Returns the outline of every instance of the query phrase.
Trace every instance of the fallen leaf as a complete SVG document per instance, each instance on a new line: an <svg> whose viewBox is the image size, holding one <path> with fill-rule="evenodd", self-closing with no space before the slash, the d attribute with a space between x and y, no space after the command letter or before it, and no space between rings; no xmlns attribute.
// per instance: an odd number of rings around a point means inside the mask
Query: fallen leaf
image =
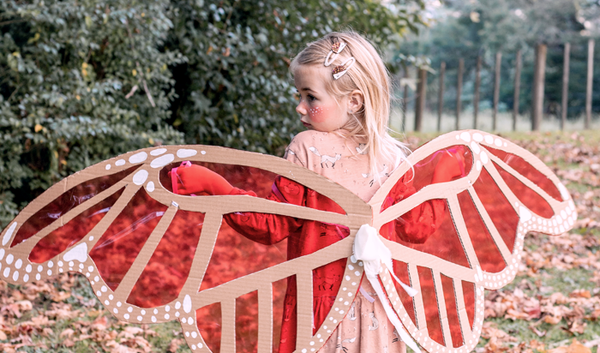
<svg viewBox="0 0 600 353"><path fill-rule="evenodd" d="M173 353L177 352L177 351L179 347L185 340L183 339L174 338L176 339L172 339L167 350L168 352Z"/></svg>
<svg viewBox="0 0 600 353"><path fill-rule="evenodd" d="M575 290L569 294L569 297L574 298L591 298L591 294L589 290L578 289L580 290Z"/></svg>
<svg viewBox="0 0 600 353"><path fill-rule="evenodd" d="M74 330L70 329L66 329L62 331L59 336L60 337L62 338L66 336L68 338L72 337L74 333Z"/></svg>
<svg viewBox="0 0 600 353"><path fill-rule="evenodd" d="M549 350L548 353L592 353L592 351L574 339L570 346L563 347L559 347L555 349Z"/></svg>

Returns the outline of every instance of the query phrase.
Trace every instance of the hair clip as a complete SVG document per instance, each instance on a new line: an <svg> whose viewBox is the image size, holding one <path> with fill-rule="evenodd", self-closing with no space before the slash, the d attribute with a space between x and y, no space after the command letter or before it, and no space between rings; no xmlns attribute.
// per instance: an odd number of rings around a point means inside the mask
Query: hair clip
<svg viewBox="0 0 600 353"><path fill-rule="evenodd" d="M354 57L350 57L345 61L341 64L337 66L333 69L333 78L336 80L343 76L353 65L356 61Z"/></svg>
<svg viewBox="0 0 600 353"><path fill-rule="evenodd" d="M332 46L332 47L325 60L324 66L330 66L332 63L337 57L340 52L346 47L346 43L342 42L335 42ZM332 55L333 52L333 57Z"/></svg>

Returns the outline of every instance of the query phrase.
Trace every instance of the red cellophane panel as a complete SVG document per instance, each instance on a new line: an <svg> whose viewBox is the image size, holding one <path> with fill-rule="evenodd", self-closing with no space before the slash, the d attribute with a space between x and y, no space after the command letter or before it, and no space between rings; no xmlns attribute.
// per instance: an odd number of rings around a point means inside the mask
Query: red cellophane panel
<svg viewBox="0 0 600 353"><path fill-rule="evenodd" d="M489 272L500 272L507 266L502 256L476 208L468 191L462 191L458 196L459 203L466 226L474 248L482 270Z"/></svg>
<svg viewBox="0 0 600 353"><path fill-rule="evenodd" d="M463 294L467 315L470 325L471 329L473 329L474 322L475 300L475 287L474 283L462 281L462 286Z"/></svg>
<svg viewBox="0 0 600 353"><path fill-rule="evenodd" d="M444 182L458 179L467 175L471 170L473 163L473 158L471 150L467 147L463 145L456 145L437 151L414 165L414 177L411 181L416 193L417 192L427 185L435 184L432 179L436 169L445 167L444 165L440 165L439 163L443 156L449 156L457 161L460 168L460 175L455 176L450 180L444 180ZM410 169L407 173L409 177L408 181L412 175L412 171ZM390 195L388 196L392 197L395 195Z"/></svg>
<svg viewBox="0 0 600 353"><path fill-rule="evenodd" d="M253 241L241 235L234 230L223 220L214 248L212 256L205 275L203 279L200 291L212 288L249 274L259 271L284 262L287 260L287 239L272 245L264 245Z"/></svg>
<svg viewBox="0 0 600 353"><path fill-rule="evenodd" d="M124 188L81 213L63 226L55 230L40 240L32 250L29 256L29 260L34 263L42 263L49 260L63 251L76 243L88 234L94 227L107 213L121 195L124 190Z"/></svg>
<svg viewBox="0 0 600 353"><path fill-rule="evenodd" d="M286 292L288 287L288 283L295 282L295 276L290 276L292 277L282 279L273 283L272 285L273 297L273 342L273 353L279 353L279 346L281 338L281 329L282 321L285 319L284 314L284 303Z"/></svg>
<svg viewBox="0 0 600 353"><path fill-rule="evenodd" d="M128 204L106 231L90 252L90 256L95 263L103 279L111 289L115 290L137 257L139 252L154 229L167 208L150 197L142 187L133 197Z"/></svg>
<svg viewBox="0 0 600 353"><path fill-rule="evenodd" d="M178 210L167 230L160 241L156 249L132 290L127 302L142 307L153 307L166 304L177 298L188 277L201 232L204 219L203 213Z"/></svg>
<svg viewBox="0 0 600 353"><path fill-rule="evenodd" d="M236 352L247 352L249 353L257 351L258 344L258 293L255 291L246 294L236 299Z"/></svg>
<svg viewBox="0 0 600 353"><path fill-rule="evenodd" d="M473 186L486 211L489 215L497 230L511 252L513 251L519 219L518 215L489 174L485 168L483 168L479 177Z"/></svg>
<svg viewBox="0 0 600 353"><path fill-rule="evenodd" d="M345 214L345 212L332 200L310 189L306 189L300 184L294 182L282 183L284 190L279 190L275 185L276 180L281 177L271 172L257 168L237 165L197 162L192 162L205 167L221 175L233 186L240 189L248 191L252 191L260 198L266 198L273 193L281 200L286 194L297 192L304 192L309 198L313 193L319 202L311 203L306 203L305 207ZM172 191L171 179L167 173L172 169L179 166L179 164L170 164L162 169L160 173L160 182L167 190ZM202 194L197 196L206 196L209 194Z"/></svg>
<svg viewBox="0 0 600 353"><path fill-rule="evenodd" d="M74 208L110 187L126 177L140 166L135 166L111 175L107 175L86 181L72 188L58 197L33 215L20 227L11 244L12 247L26 240L67 213Z"/></svg>
<svg viewBox="0 0 600 353"><path fill-rule="evenodd" d="M435 291L432 273L430 269L422 267L417 267L421 289L420 290L423 300L425 311L427 327L430 338L442 345L445 345L442 332L438 308L438 304Z"/></svg>
<svg viewBox="0 0 600 353"><path fill-rule="evenodd" d="M202 337L209 349L214 353L219 353L221 345L221 323L222 325L221 307L221 303L215 303L196 310L196 318L197 326Z"/></svg>
<svg viewBox="0 0 600 353"><path fill-rule="evenodd" d="M551 218L554 214L554 212L547 201L537 193L528 187L512 175L494 163L502 178L517 197L525 206L540 216L547 218Z"/></svg>
<svg viewBox="0 0 600 353"><path fill-rule="evenodd" d="M558 201L563 201L560 193L555 184L543 174L527 162L522 158L506 152L486 146L485 148L515 170L533 182L545 191L552 197Z"/></svg>
<svg viewBox="0 0 600 353"><path fill-rule="evenodd" d="M441 275L441 279L443 290L445 302L447 317L449 324L453 347L457 348L463 345L463 341L462 333L459 322L457 309L456 302L456 298L452 279L442 274Z"/></svg>
<svg viewBox="0 0 600 353"><path fill-rule="evenodd" d="M405 309L410 317L413 323L415 323L415 309L413 299L406 292L399 283L394 281L395 286L401 300L403 304ZM405 284L410 285L410 280L408 271L408 267L407 263L395 260L393 260L394 271L396 276Z"/></svg>
<svg viewBox="0 0 600 353"><path fill-rule="evenodd" d="M266 245L255 242L239 234L223 221L217 238L211 259L199 291L215 287L246 275L257 272L283 262L287 261L287 239L272 245ZM285 280L273 284L273 298L280 298L279 307L273 306L278 315L274 314L274 330L280 331L282 316L282 299L285 295L287 285ZM237 346L253 346L256 342L249 343L249 339L257 336L258 327L255 325L242 328L244 334L238 337ZM202 317L198 314L198 329L213 333L212 324L207 322L214 320L209 317ZM254 308L248 308L248 313L258 310L255 303L253 303ZM220 347L220 342L218 346L208 346L215 352L215 347ZM253 352L253 350L238 350L238 352ZM212 337L211 342L217 342ZM274 344L280 344L277 339Z"/></svg>
<svg viewBox="0 0 600 353"><path fill-rule="evenodd" d="M445 200L434 199L426 202L423 204L438 202L444 205L443 210L439 213L433 233L429 235L418 232L418 234L403 234L406 223L403 216L382 226L380 231L381 235L388 239L393 240L403 245L416 250L422 252L436 256L440 258L466 267L470 267L469 263L465 254L457 232L453 222ZM420 242L425 238L424 243L412 242L412 236ZM416 207L422 207L422 204Z"/></svg>

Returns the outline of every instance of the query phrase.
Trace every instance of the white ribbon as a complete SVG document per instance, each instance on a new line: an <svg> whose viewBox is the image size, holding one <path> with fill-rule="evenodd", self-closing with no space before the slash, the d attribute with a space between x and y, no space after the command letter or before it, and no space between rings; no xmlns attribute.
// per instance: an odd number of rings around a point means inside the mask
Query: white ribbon
<svg viewBox="0 0 600 353"><path fill-rule="evenodd" d="M411 297L419 293L414 289L400 281L395 275L393 271L391 252L383 243L379 237L376 229L368 224L363 224L356 235L354 243L354 257L358 260L363 261L366 276L380 299L388 318L398 332L402 341L415 352L421 352L416 343L404 329L397 315L389 304L389 300L382 287L378 278L379 273L383 271L382 263L386 267L395 279Z"/></svg>

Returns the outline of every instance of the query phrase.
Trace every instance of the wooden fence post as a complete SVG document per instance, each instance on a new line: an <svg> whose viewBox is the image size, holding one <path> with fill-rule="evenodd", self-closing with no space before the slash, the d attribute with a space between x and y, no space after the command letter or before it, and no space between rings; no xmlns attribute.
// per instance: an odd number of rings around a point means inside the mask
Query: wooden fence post
<svg viewBox="0 0 600 353"><path fill-rule="evenodd" d="M461 104L462 84L462 79L464 67L464 59L460 58L459 60L459 64L457 78L457 87L456 108L456 124L455 129L459 131L459 124L461 108Z"/></svg>
<svg viewBox="0 0 600 353"><path fill-rule="evenodd" d="M425 108L426 88L427 72L425 69L418 69L418 76L417 95L415 105L415 126L414 130L421 133L422 128L422 124L423 116Z"/></svg>
<svg viewBox="0 0 600 353"><path fill-rule="evenodd" d="M586 112L585 129L589 129L591 125L592 101L593 72L594 43L594 39L588 39L588 51L587 74L587 78L586 101Z"/></svg>
<svg viewBox="0 0 600 353"><path fill-rule="evenodd" d="M481 76L480 78L481 64L481 56L478 56L477 59L476 73L476 77L474 91L474 97L473 101L474 109L474 121L473 123L474 129L477 129L478 121L479 99L479 95Z"/></svg>
<svg viewBox="0 0 600 353"><path fill-rule="evenodd" d="M494 88L493 105L493 123L492 130L495 131L497 130L497 116L499 100L500 78L501 63L501 59L502 55L500 51L496 53L495 74Z"/></svg>
<svg viewBox="0 0 600 353"><path fill-rule="evenodd" d="M438 92L438 111L437 132L441 131L441 123L443 108L443 101L444 85L444 81L445 69L446 65L444 61L442 61L440 65L439 89Z"/></svg>
<svg viewBox="0 0 600 353"><path fill-rule="evenodd" d="M522 63L521 50L518 50L516 56L516 68L514 80L514 86L513 109L513 114L512 131L516 131L517 118L519 111L520 89L520 83L521 69Z"/></svg>
<svg viewBox="0 0 600 353"><path fill-rule="evenodd" d="M569 73L570 49L570 43L566 43L564 49L563 71L562 84L562 93L561 116L561 130L564 130L566 122L567 113L568 107L568 95Z"/></svg>
<svg viewBox="0 0 600 353"><path fill-rule="evenodd" d="M534 79L533 87L532 108L532 130L535 131L539 130L543 115L544 88L545 70L547 47L545 44L537 44L535 50L535 56Z"/></svg>
<svg viewBox="0 0 600 353"><path fill-rule="evenodd" d="M403 89L403 97L402 104L403 108L402 113L402 117L401 130L403 133L406 132L406 114L408 107L408 85L406 80ZM408 68L406 66L404 69L403 79L408 80L409 76Z"/></svg>

